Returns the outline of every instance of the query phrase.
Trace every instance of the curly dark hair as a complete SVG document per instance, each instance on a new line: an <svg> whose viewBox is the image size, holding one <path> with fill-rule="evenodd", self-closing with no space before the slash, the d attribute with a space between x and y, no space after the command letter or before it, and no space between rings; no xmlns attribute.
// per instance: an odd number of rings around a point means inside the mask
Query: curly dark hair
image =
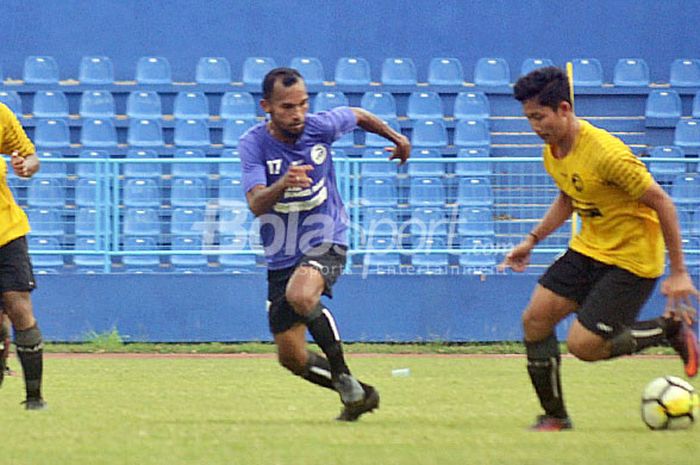
<svg viewBox="0 0 700 465"><path fill-rule="evenodd" d="M535 98L540 105L549 107L556 111L561 102L565 101L571 104L570 89L568 77L564 71L557 67L545 67L534 70L526 75L519 78L514 87L514 96L518 101L522 103Z"/></svg>

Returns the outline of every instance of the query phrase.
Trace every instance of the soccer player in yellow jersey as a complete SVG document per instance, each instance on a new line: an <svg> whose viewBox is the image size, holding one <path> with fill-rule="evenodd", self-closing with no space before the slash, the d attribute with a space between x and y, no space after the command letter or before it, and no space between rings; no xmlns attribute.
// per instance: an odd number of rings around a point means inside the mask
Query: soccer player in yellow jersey
<svg viewBox="0 0 700 465"><path fill-rule="evenodd" d="M509 252L501 266L520 272L526 268L533 248L577 212L581 219L581 229L571 240L567 252L552 264L540 279L523 314L524 337L528 361L528 373L544 411L532 428L536 431L558 431L573 428L563 401L559 372L560 358L555 326L572 312L577 314L567 337L569 351L583 361L597 361L633 353L648 347L668 342L682 357L688 377L696 376L698 361L698 341L690 326L693 316L690 298L699 294L685 268L677 214L671 199L654 180L645 167L619 139L579 118L573 112L567 75L560 68L549 67L536 70L520 78L515 85L514 93L533 129L546 144L543 155L545 168L561 191L539 224L516 246ZM664 248L669 252L670 274L661 285L661 291L667 298L667 310L663 316L650 321L636 321L643 305L647 301L664 269Z"/></svg>
<svg viewBox="0 0 700 465"><path fill-rule="evenodd" d="M30 230L28 219L23 210L17 205L7 184L8 164L4 157L0 157L0 292L2 299L2 310L11 320L14 331L14 340L18 357L23 369L26 392L25 408L29 410L37 410L45 408L46 404L42 398L41 387L43 365L42 336L34 316L30 293L35 288L35 283L27 246L26 235ZM10 155L10 167L19 177L30 177L38 171L39 163L33 144L26 135L17 118L5 105L0 104L0 153ZM3 374L5 370L0 370L0 382Z"/></svg>

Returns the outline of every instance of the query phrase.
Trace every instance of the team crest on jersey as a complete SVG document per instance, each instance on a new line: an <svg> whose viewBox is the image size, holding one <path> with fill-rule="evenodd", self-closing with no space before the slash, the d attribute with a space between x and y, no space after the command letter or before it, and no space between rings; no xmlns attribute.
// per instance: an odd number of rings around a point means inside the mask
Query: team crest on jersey
<svg viewBox="0 0 700 465"><path fill-rule="evenodd" d="M571 180L572 183L574 187L578 192L582 192L584 190L584 186L583 181L579 174L576 173L572 175Z"/></svg>
<svg viewBox="0 0 700 465"><path fill-rule="evenodd" d="M312 160L315 164L319 165L323 163L326 159L327 155L327 148L322 144L317 144L312 147L310 154Z"/></svg>

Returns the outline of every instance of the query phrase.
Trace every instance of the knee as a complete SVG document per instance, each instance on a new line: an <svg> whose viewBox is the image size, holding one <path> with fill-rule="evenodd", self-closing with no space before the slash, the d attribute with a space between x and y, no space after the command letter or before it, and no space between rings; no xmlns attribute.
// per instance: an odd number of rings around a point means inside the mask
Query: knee
<svg viewBox="0 0 700 465"><path fill-rule="evenodd" d="M302 360L296 353L282 352L278 352L278 361L280 365L291 372L296 375L302 375L304 371L305 367L305 360Z"/></svg>
<svg viewBox="0 0 700 465"><path fill-rule="evenodd" d="M522 323L525 336L525 339L529 341L536 341L545 338L552 332L553 326L547 319L542 317L538 312L528 309L523 314L522 319Z"/></svg>
<svg viewBox="0 0 700 465"><path fill-rule="evenodd" d="M318 303L318 301L313 294L306 292L302 289L288 288L285 297L296 313L305 316L310 314L315 308Z"/></svg>

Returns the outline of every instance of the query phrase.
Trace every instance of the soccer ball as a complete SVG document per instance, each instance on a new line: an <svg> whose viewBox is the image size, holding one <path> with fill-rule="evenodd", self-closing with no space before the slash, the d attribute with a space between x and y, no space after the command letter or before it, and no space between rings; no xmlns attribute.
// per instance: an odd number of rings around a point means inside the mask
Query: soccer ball
<svg viewBox="0 0 700 465"><path fill-rule="evenodd" d="M645 387L642 397L641 414L644 422L651 430L673 430L689 428L696 420L700 420L700 396L688 382L680 378L672 376L665 376L653 380Z"/></svg>

